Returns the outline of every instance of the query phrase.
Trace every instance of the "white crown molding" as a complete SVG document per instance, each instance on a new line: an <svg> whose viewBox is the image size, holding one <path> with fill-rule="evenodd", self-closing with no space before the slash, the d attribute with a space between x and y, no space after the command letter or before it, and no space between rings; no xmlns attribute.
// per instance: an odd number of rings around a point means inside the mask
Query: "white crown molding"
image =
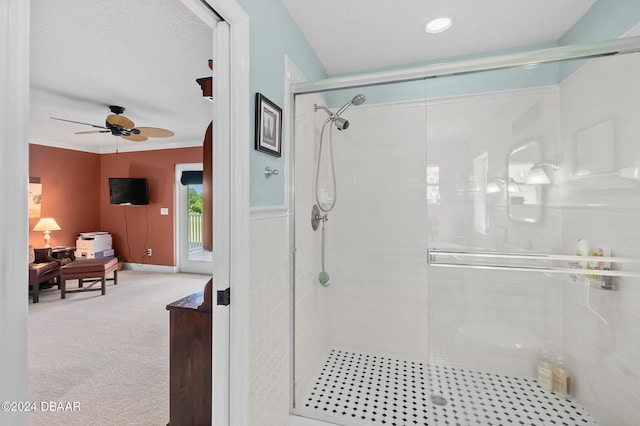
<svg viewBox="0 0 640 426"><path fill-rule="evenodd" d="M130 141L124 141L117 146L115 145L107 147L103 146L99 147L91 147L84 145L79 145L57 141L48 140L36 138L29 138L29 143L32 144L52 147L57 148L97 154L105 154L131 152L139 152L157 150L163 150L184 148L197 147L202 147L202 141L195 141L192 143L172 143L160 142L156 143L152 142L136 143L132 146Z"/></svg>

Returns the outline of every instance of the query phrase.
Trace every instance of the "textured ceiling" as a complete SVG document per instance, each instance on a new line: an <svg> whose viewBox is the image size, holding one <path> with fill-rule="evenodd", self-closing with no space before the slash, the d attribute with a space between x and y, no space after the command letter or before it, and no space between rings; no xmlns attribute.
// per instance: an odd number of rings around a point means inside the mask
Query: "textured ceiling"
<svg viewBox="0 0 640 426"><path fill-rule="evenodd" d="M381 68L436 59L556 41L594 4L596 0L492 0L488 1L446 0L282 0L329 75ZM428 20L441 16L452 16L455 24L449 31L438 34L427 34L423 29Z"/></svg>
<svg viewBox="0 0 640 426"><path fill-rule="evenodd" d="M212 75L207 63L212 51L212 30L177 0L67 0L57 1L31 0L31 86L29 139L34 142L101 152L114 151L117 142L119 150L147 149L152 146L170 147L200 145L211 118L213 104L205 99L195 79ZM107 134L76 135L75 132L97 130L85 125L50 120L55 117L104 126L106 116L111 113L107 105L118 105L126 108L124 115L140 126L166 128L176 133L172 138L151 138L146 142L132 142Z"/></svg>

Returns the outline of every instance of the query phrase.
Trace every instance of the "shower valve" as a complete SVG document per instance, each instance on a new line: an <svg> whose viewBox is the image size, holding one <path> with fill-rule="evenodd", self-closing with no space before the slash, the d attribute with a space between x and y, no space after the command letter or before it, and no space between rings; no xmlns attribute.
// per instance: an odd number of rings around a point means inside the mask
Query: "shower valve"
<svg viewBox="0 0 640 426"><path fill-rule="evenodd" d="M327 214L321 215L323 214L319 214L315 216L315 218L317 221L321 221L324 222L328 221L328 216Z"/></svg>
<svg viewBox="0 0 640 426"><path fill-rule="evenodd" d="M321 214L319 209L317 205L314 205L312 211L311 220L311 224L314 231L318 229L320 222L324 223L329 220L328 219L328 215L326 214Z"/></svg>

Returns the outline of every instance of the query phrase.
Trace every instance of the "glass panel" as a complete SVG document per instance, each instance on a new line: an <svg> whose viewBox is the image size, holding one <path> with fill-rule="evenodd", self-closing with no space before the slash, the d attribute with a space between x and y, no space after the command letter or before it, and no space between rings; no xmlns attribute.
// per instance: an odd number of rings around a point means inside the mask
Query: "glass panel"
<svg viewBox="0 0 640 426"><path fill-rule="evenodd" d="M211 262L213 253L203 249L203 217L202 213L203 201L202 183L190 184L186 185L187 189L187 238L188 260L196 262Z"/></svg>
<svg viewBox="0 0 640 426"><path fill-rule="evenodd" d="M447 406L455 404L463 424L503 423L513 415L533 416L532 424L571 423L610 425L631 424L639 417L639 394L629 378L640 379L640 367L629 359L640 359L640 342L629 326L629 318L638 312L638 304L628 301L637 293L640 244L633 234L638 218L638 144L639 87L633 82L640 68L640 54L633 54L582 61L579 68L570 62L535 67L478 73L461 77L438 78L428 81L427 162L440 165L440 203L429 208L429 364L440 371L440 379L431 383L449 403L446 407L433 406L436 424L449 413ZM538 386L538 366L543 350L554 364L561 357L571 376L570 401ZM520 402L535 401L536 410ZM470 93L460 94L462 86Z"/></svg>
<svg viewBox="0 0 640 426"><path fill-rule="evenodd" d="M424 195L427 186L425 128L424 81L355 90L296 96L295 149L295 246L296 250L295 287L295 411L310 417L329 420L335 424L352 424L353 420L391 423L391 411L403 392L389 388L390 384L377 378L398 376L398 386L428 388L426 364L427 358L426 228L427 200L438 202L438 165L428 168L429 199ZM359 94L367 96L363 104L350 106L339 116L349 121L349 127L342 130L331 121L331 115ZM328 209L333 200L336 206L329 212L320 212L327 220L319 220L317 231L313 230L309 219L316 203L316 173L318 177L318 198L323 208ZM325 232L324 270L329 279L325 288L320 281L323 257L322 228ZM426 416L426 405L420 407L415 415ZM396 424L409 424L399 418ZM412 402L418 408L420 399Z"/></svg>

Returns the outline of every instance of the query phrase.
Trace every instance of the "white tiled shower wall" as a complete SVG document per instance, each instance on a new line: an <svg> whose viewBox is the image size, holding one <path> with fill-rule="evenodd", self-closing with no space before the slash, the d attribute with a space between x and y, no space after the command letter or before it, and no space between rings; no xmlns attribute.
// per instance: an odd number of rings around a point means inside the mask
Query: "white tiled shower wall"
<svg viewBox="0 0 640 426"><path fill-rule="evenodd" d="M426 239L427 235L425 185L425 164L426 154L424 118L424 107L412 105L373 107L365 105L352 107L342 115L351 122L346 131L333 131L333 143L338 190L336 207L329 215L327 226L327 266L332 278L329 289L330 321L330 342L333 347L377 354L425 359L427 354L427 316Z"/></svg>
<svg viewBox="0 0 640 426"><path fill-rule="evenodd" d="M329 350L329 329L327 325L329 320L328 289L319 284L321 238L320 229L314 232L311 225L311 214L315 199L314 192L316 164L320 128L327 115L322 111L314 112L314 104L323 105L323 99L316 95L298 96L296 103L295 140L295 246L296 252L295 279L295 399L299 402Z"/></svg>
<svg viewBox="0 0 640 426"><path fill-rule="evenodd" d="M563 243L568 253L574 250L578 237L588 240L592 248L610 247L613 256L640 259L640 181L621 178L618 172L640 166L640 65L640 53L593 60L560 84L563 155L561 178L564 182L562 229ZM581 401L603 425L636 425L640 420L640 301L640 278L618 278L616 291L592 289L583 281L564 280L564 351L576 378L575 389ZM573 176L579 168L595 170L593 175L580 178ZM614 265L614 269L638 272L638 266Z"/></svg>

